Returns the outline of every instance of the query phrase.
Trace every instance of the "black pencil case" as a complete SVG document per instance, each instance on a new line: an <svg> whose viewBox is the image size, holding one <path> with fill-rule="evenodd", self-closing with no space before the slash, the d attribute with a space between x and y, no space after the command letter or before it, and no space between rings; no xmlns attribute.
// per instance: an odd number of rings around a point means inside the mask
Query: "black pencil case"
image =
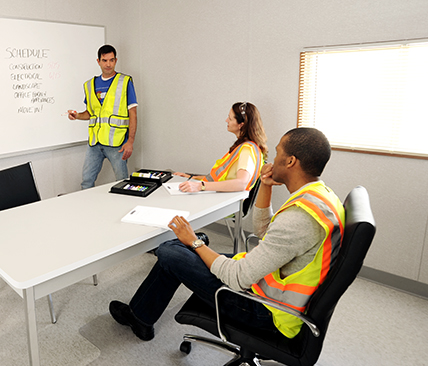
<svg viewBox="0 0 428 366"><path fill-rule="evenodd" d="M142 169L132 173L130 177L130 180L138 182L151 182L156 184L159 186L172 178L172 174L170 171L154 170L146 169Z"/></svg>
<svg viewBox="0 0 428 366"><path fill-rule="evenodd" d="M123 194L144 197L146 197L153 192L160 186L153 182L141 182L133 180L125 180L118 183L111 188L110 192L113 193Z"/></svg>

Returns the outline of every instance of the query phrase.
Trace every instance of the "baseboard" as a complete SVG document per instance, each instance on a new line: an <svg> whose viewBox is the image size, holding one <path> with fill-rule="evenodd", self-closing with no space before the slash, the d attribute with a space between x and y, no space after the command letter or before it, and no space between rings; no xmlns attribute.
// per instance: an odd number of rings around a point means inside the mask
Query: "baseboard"
<svg viewBox="0 0 428 366"><path fill-rule="evenodd" d="M428 299L428 284L409 279L386 272L379 270L363 266L358 276L365 279L390 287L394 289L408 293L417 296Z"/></svg>

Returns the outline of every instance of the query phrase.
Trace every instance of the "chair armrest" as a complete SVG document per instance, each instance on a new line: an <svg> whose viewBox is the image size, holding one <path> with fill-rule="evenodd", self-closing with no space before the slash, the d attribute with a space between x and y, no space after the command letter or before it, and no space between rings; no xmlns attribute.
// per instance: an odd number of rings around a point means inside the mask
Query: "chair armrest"
<svg viewBox="0 0 428 366"><path fill-rule="evenodd" d="M280 303L274 300L263 297L249 291L236 291L225 285L217 290L215 294L215 301L217 321L217 325L218 331L220 336L223 341L228 341L224 335L221 330L220 314L219 307L220 307L218 298L220 291L228 291L251 300L257 302L267 305L291 315L295 316L304 322L309 328L312 332L315 337L318 337L320 334L318 327L304 314L286 305Z"/></svg>
<svg viewBox="0 0 428 366"><path fill-rule="evenodd" d="M252 233L248 235L245 241L245 250L248 254L249 244L250 239L255 238L260 240L260 238L256 235L253 233Z"/></svg>

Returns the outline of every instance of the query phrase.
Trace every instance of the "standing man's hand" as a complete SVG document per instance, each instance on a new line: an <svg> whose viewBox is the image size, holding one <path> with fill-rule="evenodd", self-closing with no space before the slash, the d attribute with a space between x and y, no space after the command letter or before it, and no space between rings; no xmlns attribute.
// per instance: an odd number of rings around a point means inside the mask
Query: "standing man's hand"
<svg viewBox="0 0 428 366"><path fill-rule="evenodd" d="M135 138L137 127L137 107L132 107L134 108L129 109L129 121L128 140L122 147L119 151L119 153L123 152L122 160L126 160L131 157L131 156L133 152L133 146Z"/></svg>
<svg viewBox="0 0 428 366"><path fill-rule="evenodd" d="M68 118L71 120L88 120L90 119L90 115L88 111L86 109L84 112L80 112L80 113L74 110L68 110Z"/></svg>
<svg viewBox="0 0 428 366"><path fill-rule="evenodd" d="M77 115L78 115L77 111L73 110L69 110L67 111L68 113L68 118L71 120L75 120L77 119Z"/></svg>
<svg viewBox="0 0 428 366"><path fill-rule="evenodd" d="M119 151L119 153L123 152L122 159L122 160L126 160L132 155L133 149L133 143L128 140L122 147Z"/></svg>

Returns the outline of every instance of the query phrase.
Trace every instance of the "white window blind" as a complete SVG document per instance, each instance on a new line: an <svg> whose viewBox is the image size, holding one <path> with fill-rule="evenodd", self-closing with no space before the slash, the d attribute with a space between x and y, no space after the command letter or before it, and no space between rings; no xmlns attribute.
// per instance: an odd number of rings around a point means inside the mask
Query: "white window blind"
<svg viewBox="0 0 428 366"><path fill-rule="evenodd" d="M298 127L315 127L325 133L333 147L345 149L414 156L428 157L428 42L408 43L370 46L305 51L301 52Z"/></svg>

